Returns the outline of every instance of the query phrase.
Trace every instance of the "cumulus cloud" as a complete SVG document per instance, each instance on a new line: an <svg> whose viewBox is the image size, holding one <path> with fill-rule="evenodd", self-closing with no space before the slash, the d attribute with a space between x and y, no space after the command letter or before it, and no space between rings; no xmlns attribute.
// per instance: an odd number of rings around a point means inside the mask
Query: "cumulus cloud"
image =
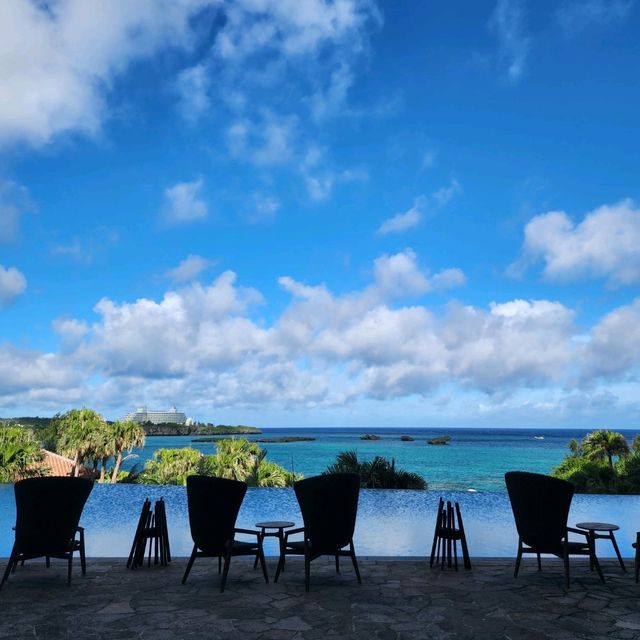
<svg viewBox="0 0 640 640"><path fill-rule="evenodd" d="M557 25L569 36L577 35L592 27L610 27L619 25L625 22L628 17L635 2L634 0L564 0L555 11L554 18Z"/></svg>
<svg viewBox="0 0 640 640"><path fill-rule="evenodd" d="M190 254L175 267L167 271L167 277L174 282L185 282L193 280L202 274L212 263L212 261L202 257L202 256Z"/></svg>
<svg viewBox="0 0 640 640"><path fill-rule="evenodd" d="M594 328L591 334L591 339L584 343L585 358L587 365L583 372L583 379L588 380L595 378L616 378L632 376L637 376L640 363L640 297L631 303L617 308L606 315Z"/></svg>
<svg viewBox="0 0 640 640"><path fill-rule="evenodd" d="M593 413L618 401L601 387L590 391L590 383L635 380L640 372L640 300L615 309L586 331L575 323L575 311L556 301L519 299L495 302L486 307L451 303L442 310L417 300L434 289L438 280L458 284L464 274L452 268L433 275L419 268L417 258L410 249L398 254L381 256L373 264L370 282L361 288L337 294L321 283L305 284L289 276L280 277L280 285L291 297L285 308L268 323L258 315L264 298L254 289L239 286L235 274L227 270L207 285L196 283L167 291L162 298L119 302L104 297L95 307L96 320L91 323L71 318L56 319L53 326L62 339L61 349L53 354L0 346L0 407L24 402L57 410L66 401L113 407L119 412L143 398L161 403L168 397L180 397L185 405L210 412L212 407L346 408L356 401L435 396L458 391L481 413L491 414L500 407L516 416L518 407L548 415L583 399ZM5 366L20 375L2 375Z"/></svg>
<svg viewBox="0 0 640 640"><path fill-rule="evenodd" d="M490 21L490 27L498 39L500 58L506 67L506 75L509 81L516 82L522 75L531 44L531 38L526 35L525 24L525 13L523 0L498 0Z"/></svg>
<svg viewBox="0 0 640 640"><path fill-rule="evenodd" d="M18 297L23 294L27 286L27 281L23 273L13 267L6 268L0 265L0 308L7 306Z"/></svg>
<svg viewBox="0 0 640 640"><path fill-rule="evenodd" d="M576 223L563 211L548 212L535 217L526 225L522 260L516 266L524 266L538 260L544 261L544 274L548 279L568 281L586 277L604 278L613 286L634 284L640 281L640 211L631 200L625 200L613 205L604 205L588 213L580 222Z"/></svg>
<svg viewBox="0 0 640 640"><path fill-rule="evenodd" d="M139 0L133 3L125 0L115 0L106 4L97 0L60 0L54 4L19 0L6 0L0 3L0 68L0 145L23 140L36 147L45 144L58 134L73 131L95 136L108 112L105 94L115 77L124 71L133 60L148 56L169 47L190 48L196 40L188 22L197 11L211 3L204 0Z"/></svg>
<svg viewBox="0 0 640 640"><path fill-rule="evenodd" d="M191 182L186 182L178 183L165 189L165 206L163 212L163 216L166 221L171 224L179 224L192 222L200 220L204 218L208 215L208 207L206 202L202 197L203 180L199 178Z"/></svg>

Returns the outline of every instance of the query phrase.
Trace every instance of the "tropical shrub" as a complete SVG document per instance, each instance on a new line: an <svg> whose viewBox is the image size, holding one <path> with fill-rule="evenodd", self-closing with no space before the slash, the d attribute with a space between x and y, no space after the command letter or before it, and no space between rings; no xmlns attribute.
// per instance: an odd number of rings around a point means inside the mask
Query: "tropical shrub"
<svg viewBox="0 0 640 640"><path fill-rule="evenodd" d="M245 482L250 486L267 487L284 487L289 486L302 477L288 471L276 463L266 460L266 450L261 449L257 444L246 439L224 439L216 443L216 454L204 455L192 448L176 449L160 449L155 452L152 460L147 461L144 469L135 480L140 483L161 484L186 484L187 475L197 474L237 480Z"/></svg>
<svg viewBox="0 0 640 640"><path fill-rule="evenodd" d="M186 478L190 475L198 474L200 470L201 453L193 448L182 448L180 449L159 449L154 452L152 460L147 461L143 471L139 475L138 482L146 484L175 485L186 485Z"/></svg>
<svg viewBox="0 0 640 640"><path fill-rule="evenodd" d="M605 493L609 494L626 493L640 493L640 439L637 435L630 448L623 434L606 430L597 430L586 435L579 444L574 439L568 443L570 452L560 464L552 472L553 476L570 481L578 493Z"/></svg>
<svg viewBox="0 0 640 640"><path fill-rule="evenodd" d="M378 455L369 461L359 461L356 451L346 451L338 454L336 461L325 470L324 474L343 473L357 473L360 477L362 487L376 489L427 489L427 483L421 475L396 468L394 459L389 460Z"/></svg>
<svg viewBox="0 0 640 640"><path fill-rule="evenodd" d="M18 426L9 425L0 427L0 483L10 483L26 477L41 475L45 472L35 465L43 459L43 453L39 444L31 430Z"/></svg>

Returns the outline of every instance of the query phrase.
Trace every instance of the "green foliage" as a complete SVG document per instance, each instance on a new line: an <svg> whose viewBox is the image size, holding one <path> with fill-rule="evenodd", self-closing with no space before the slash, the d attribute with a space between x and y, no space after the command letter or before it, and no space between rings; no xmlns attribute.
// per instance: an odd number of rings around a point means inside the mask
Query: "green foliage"
<svg viewBox="0 0 640 640"><path fill-rule="evenodd" d="M261 449L257 444L244 439L227 439L216 442L217 452L212 455L203 455L193 448L175 449L161 449L155 452L153 460L148 461L137 479L139 483L160 484L186 484L187 475L197 474L244 481L250 486L267 487L283 487L290 486L301 477L266 459L266 450Z"/></svg>
<svg viewBox="0 0 640 640"><path fill-rule="evenodd" d="M580 444L574 440L569 443L570 454L552 471L552 475L573 482L577 493L604 493L609 494L640 493L640 439L637 435L630 449L626 440L622 434L606 430L597 430L586 435Z"/></svg>
<svg viewBox="0 0 640 640"><path fill-rule="evenodd" d="M346 451L338 454L336 461L325 470L324 474L343 473L357 473L361 479L362 488L385 489L427 489L428 485L424 478L418 474L395 468L395 459L389 460L378 455L369 461L358 461L357 451Z"/></svg>
<svg viewBox="0 0 640 640"><path fill-rule="evenodd" d="M107 424L103 417L96 411L84 407L80 409L73 409L60 416L59 433L57 448L62 454L73 458L74 464L74 475L77 476L79 471L79 465L88 462L92 462L95 470L99 461L103 461L103 469L109 456L106 434Z"/></svg>
<svg viewBox="0 0 640 640"><path fill-rule="evenodd" d="M43 455L39 444L31 430L19 426L3 424L0 428L0 483L14 482L22 478L42 474L42 470L33 468L33 465L42 460Z"/></svg>
<svg viewBox="0 0 640 640"><path fill-rule="evenodd" d="M597 430L588 434L582 441L582 454L588 459L598 461L602 460L606 458L610 467L613 469L613 456L624 457L629 454L629 447L627 442L623 435L619 433L606 430Z"/></svg>
<svg viewBox="0 0 640 640"><path fill-rule="evenodd" d="M154 452L152 460L147 461L144 469L137 480L145 484L176 485L186 485L186 478L190 475L199 474L199 462L203 454L192 448L183 448L179 449L159 449Z"/></svg>

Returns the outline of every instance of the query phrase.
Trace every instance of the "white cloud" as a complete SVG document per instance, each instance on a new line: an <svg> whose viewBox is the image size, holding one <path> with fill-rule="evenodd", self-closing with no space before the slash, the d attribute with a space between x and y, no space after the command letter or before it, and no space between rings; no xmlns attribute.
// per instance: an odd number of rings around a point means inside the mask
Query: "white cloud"
<svg viewBox="0 0 640 640"><path fill-rule="evenodd" d="M457 180L454 177L450 182L448 186L442 187L435 191L431 196L433 200L438 206L442 208L449 204L453 198L462 192L461 186Z"/></svg>
<svg viewBox="0 0 640 640"><path fill-rule="evenodd" d="M208 207L206 202L201 196L203 184L203 180L199 178L191 182L178 183L164 190L166 201L163 216L167 222L174 224L186 223L200 220L206 217L208 213Z"/></svg>
<svg viewBox="0 0 640 640"><path fill-rule="evenodd" d="M103 226L89 232L82 238L74 238L66 242L51 245L48 252L53 256L64 257L69 258L79 263L87 265L93 263L96 259L102 255L119 240L119 234L114 230Z"/></svg>
<svg viewBox="0 0 640 640"><path fill-rule="evenodd" d="M405 212L397 214L383 221L378 229L378 233L382 235L386 235L390 233L400 233L416 226L420 223L423 217L423 210L426 204L426 200L425 196L418 196L414 201L413 206Z"/></svg>
<svg viewBox="0 0 640 640"><path fill-rule="evenodd" d="M417 226L429 215L433 215L437 213L448 205L454 197L462 192L459 182L455 179L451 179L449 185L439 188L428 196L420 195L414 199L412 207L405 212L397 214L383 221L376 232L381 235L386 235L392 233L401 233Z"/></svg>
<svg viewBox="0 0 640 640"><path fill-rule="evenodd" d="M297 134L298 121L296 117L291 116L279 118L272 114L263 114L258 120L252 121L246 118L233 123L227 130L227 144L229 152L233 155L261 167L268 167L285 164L294 157Z"/></svg>
<svg viewBox="0 0 640 640"><path fill-rule="evenodd" d="M464 285L467 280L463 271L458 268L449 268L438 272L430 279L434 290L442 290Z"/></svg>
<svg viewBox="0 0 640 640"><path fill-rule="evenodd" d="M273 220L281 207L281 203L277 198L267 195L254 192L251 205L250 204L251 210L247 217L249 221L254 223L265 222Z"/></svg>
<svg viewBox="0 0 640 640"><path fill-rule="evenodd" d="M207 69L204 64L199 64L195 66L184 70L178 75L176 83L176 89L179 96L179 110L186 121L193 124L206 113L209 108L211 103L210 86L211 81Z"/></svg>
<svg viewBox="0 0 640 640"><path fill-rule="evenodd" d="M582 373L584 379L589 380L596 378L616 378L630 376L638 377L640 364L640 297L631 303L617 308L606 315L593 329L590 340L584 344L585 357L586 365Z"/></svg>
<svg viewBox="0 0 640 640"><path fill-rule="evenodd" d="M499 55L506 67L507 78L515 83L522 75L531 44L531 38L525 33L525 13L523 0L498 0L490 21L490 26L496 35L499 45Z"/></svg>
<svg viewBox="0 0 640 640"><path fill-rule="evenodd" d="M21 218L25 213L34 211L34 206L30 199L26 188L10 180L3 180L0 176L0 243L13 241L17 238L19 234Z"/></svg>
<svg viewBox="0 0 640 640"><path fill-rule="evenodd" d="M10 267L6 268L0 265L0 308L7 306L15 299L25 292L27 285L27 281L23 273L22 273L14 267Z"/></svg>
<svg viewBox="0 0 640 640"><path fill-rule="evenodd" d="M544 261L544 275L550 279L567 281L587 277L605 278L611 285L630 285L640 281L640 211L631 200L624 200L616 204L602 206L586 214L582 221L576 224L563 211L552 211L534 217L525 227L525 232L523 264L540 259Z"/></svg>
<svg viewBox="0 0 640 640"><path fill-rule="evenodd" d="M106 4L98 0L60 0L54 4L19 0L4 0L0 5L0 111L0 145L23 140L36 147L45 144L58 134L73 131L95 136L108 112L105 96L114 78L128 67L130 62L170 47L190 48L195 39L188 22L199 9L210 3L203 0L114 0Z"/></svg>
<svg viewBox="0 0 640 640"><path fill-rule="evenodd" d="M189 254L185 259L180 262L178 266L167 271L167 277L176 282L185 282L196 279L202 272L212 265L212 261L202 257L203 256Z"/></svg>
<svg viewBox="0 0 640 640"><path fill-rule="evenodd" d="M258 291L238 286L234 272L225 272L208 285L195 283L168 292L158 301L145 297L128 303L104 299L95 306L96 320L91 324L67 317L53 322L63 341L59 353L18 350L10 345L0 346L0 406L25 405L62 410L69 402L112 407L118 414L141 398L162 404L169 397L181 398L180 403L209 416L213 408L277 408L289 410L349 407L368 399L433 398L455 395L457 408L465 403L490 417L501 409L511 416L574 411L572 404L581 403L587 416L619 402L620 388L607 391L603 383L638 379L640 367L640 300L613 310L590 329L576 325L574 311L555 301L518 299L492 303L487 307L452 303L442 312L423 303L408 304L402 300L420 297L440 286L462 283L464 275L454 268L431 275L419 269L416 255L410 249L398 254L381 256L373 264L371 283L361 288L336 295L326 285L301 283L286 275L278 281L292 299L270 323L256 315L256 305L264 302ZM4 370L19 371L18 376L3 375Z"/></svg>
<svg viewBox="0 0 640 640"><path fill-rule="evenodd" d="M577 35L592 27L607 27L616 26L625 22L629 15L636 0L564 0L555 11L554 17L557 24L567 35Z"/></svg>

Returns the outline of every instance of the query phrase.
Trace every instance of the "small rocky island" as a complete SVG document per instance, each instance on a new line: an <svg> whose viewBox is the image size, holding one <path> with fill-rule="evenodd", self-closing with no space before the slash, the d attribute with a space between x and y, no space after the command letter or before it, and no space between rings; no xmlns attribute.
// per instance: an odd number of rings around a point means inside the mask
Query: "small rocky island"
<svg viewBox="0 0 640 640"><path fill-rule="evenodd" d="M444 436L440 436L427 440L427 444L432 445L447 445L452 440L451 436L445 435Z"/></svg>
<svg viewBox="0 0 640 640"><path fill-rule="evenodd" d="M412 436L408 435L401 435L400 438L400 440L406 442L410 442L414 441L414 438Z"/></svg>
<svg viewBox="0 0 640 640"><path fill-rule="evenodd" d="M220 436L256 434L262 434L261 430L253 426L239 425L235 426L223 425L201 424L186 424L164 423L157 424L147 423L143 423L142 426L147 436Z"/></svg>
<svg viewBox="0 0 640 640"><path fill-rule="evenodd" d="M283 437L275 437L255 439L252 441L260 443L284 443L303 442L314 441L317 439L313 437L301 436L285 436Z"/></svg>
<svg viewBox="0 0 640 640"><path fill-rule="evenodd" d="M376 441L381 439L381 437L375 434L365 434L361 436L360 437L361 440L365 440Z"/></svg>

